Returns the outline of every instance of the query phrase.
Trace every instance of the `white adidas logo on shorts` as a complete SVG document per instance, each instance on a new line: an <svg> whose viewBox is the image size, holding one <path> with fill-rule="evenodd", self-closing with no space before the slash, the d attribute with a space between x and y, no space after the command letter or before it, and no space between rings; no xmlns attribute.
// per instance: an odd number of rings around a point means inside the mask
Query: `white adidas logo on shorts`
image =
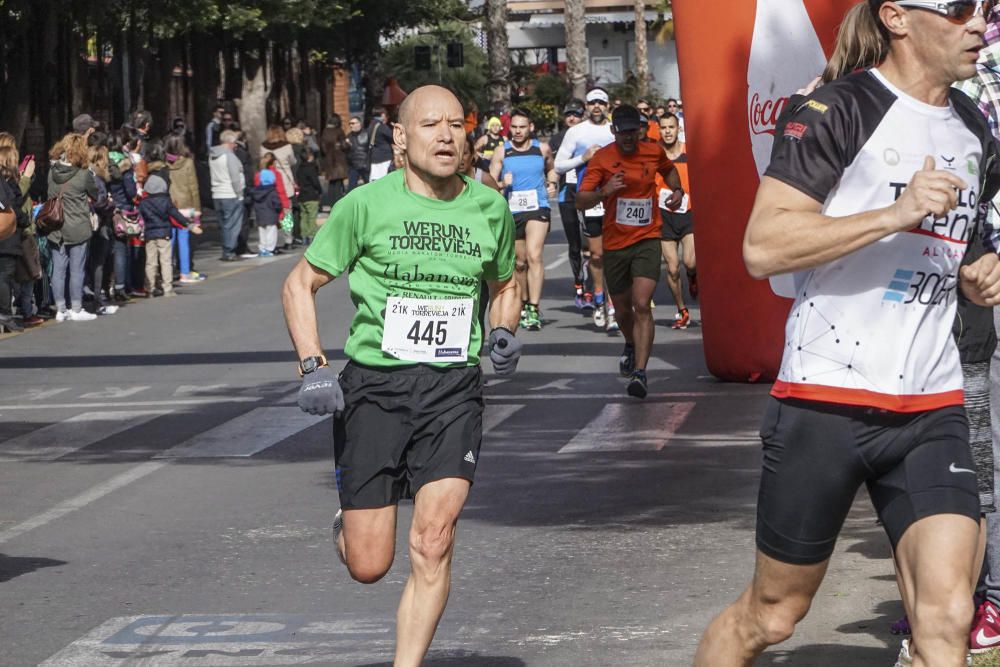
<svg viewBox="0 0 1000 667"><path fill-rule="evenodd" d="M474 464L476 463L476 460L471 450L465 455L464 460L467 462Z"/></svg>

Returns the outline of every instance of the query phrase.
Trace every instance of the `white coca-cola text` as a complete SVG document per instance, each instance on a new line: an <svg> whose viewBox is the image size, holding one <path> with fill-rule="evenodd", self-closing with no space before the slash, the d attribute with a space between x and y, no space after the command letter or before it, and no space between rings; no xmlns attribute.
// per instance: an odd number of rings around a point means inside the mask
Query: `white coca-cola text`
<svg viewBox="0 0 1000 667"><path fill-rule="evenodd" d="M750 100L748 112L751 132L756 135L767 134L774 135L777 120L782 111L789 101L789 97L782 97L775 100L761 100L759 93L754 93Z"/></svg>

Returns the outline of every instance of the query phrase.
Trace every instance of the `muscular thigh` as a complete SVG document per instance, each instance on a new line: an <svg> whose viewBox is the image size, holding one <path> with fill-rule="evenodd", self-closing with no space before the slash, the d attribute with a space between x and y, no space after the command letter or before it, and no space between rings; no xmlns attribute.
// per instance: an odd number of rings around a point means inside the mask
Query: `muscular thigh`
<svg viewBox="0 0 1000 667"><path fill-rule="evenodd" d="M832 553L838 535L858 489L866 477L867 469L859 456L850 418L837 408L823 404L771 398L765 413L760 433L763 446L763 461L757 513L757 543L759 551L776 560L793 565L811 565L825 562Z"/></svg>

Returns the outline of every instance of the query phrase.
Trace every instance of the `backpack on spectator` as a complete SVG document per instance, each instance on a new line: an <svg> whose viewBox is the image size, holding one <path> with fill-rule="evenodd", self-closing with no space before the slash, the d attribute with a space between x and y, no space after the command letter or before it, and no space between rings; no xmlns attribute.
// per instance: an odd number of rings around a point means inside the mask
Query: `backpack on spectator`
<svg viewBox="0 0 1000 667"><path fill-rule="evenodd" d="M120 209L116 209L113 215L113 229L115 236L119 238L138 237L142 235L144 230L144 223L138 211L134 210L124 211Z"/></svg>

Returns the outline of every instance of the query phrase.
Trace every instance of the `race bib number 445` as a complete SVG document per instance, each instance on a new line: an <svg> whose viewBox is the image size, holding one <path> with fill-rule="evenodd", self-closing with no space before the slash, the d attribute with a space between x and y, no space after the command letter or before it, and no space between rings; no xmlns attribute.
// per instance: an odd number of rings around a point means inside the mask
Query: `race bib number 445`
<svg viewBox="0 0 1000 667"><path fill-rule="evenodd" d="M448 362L463 361L467 358L473 317L473 300L469 298L461 299L419 299L389 296L387 300L382 345L382 350L397 359L419 363Z"/></svg>

